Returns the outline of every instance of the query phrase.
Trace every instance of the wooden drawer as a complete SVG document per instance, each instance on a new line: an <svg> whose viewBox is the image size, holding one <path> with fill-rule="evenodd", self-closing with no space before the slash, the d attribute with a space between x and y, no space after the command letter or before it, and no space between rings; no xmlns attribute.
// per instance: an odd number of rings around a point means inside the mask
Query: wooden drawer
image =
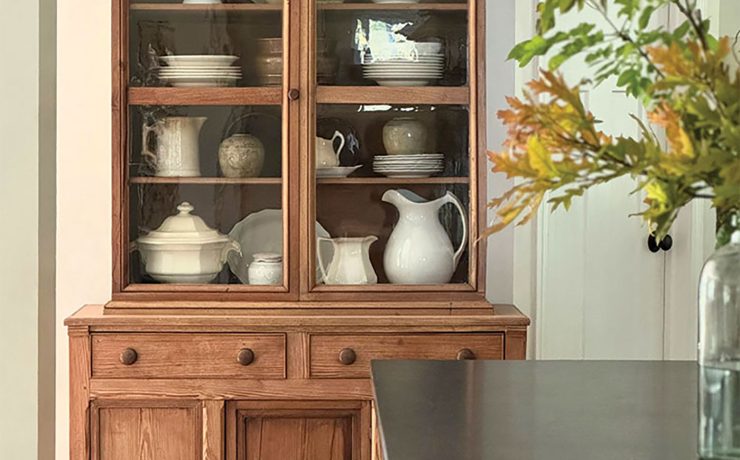
<svg viewBox="0 0 740 460"><path fill-rule="evenodd" d="M500 333L441 333L437 334L374 335L312 335L310 345L310 373L313 378L368 378L370 374L370 361L374 359L415 359L450 360L466 358L487 359L504 359L504 335Z"/></svg>
<svg viewBox="0 0 740 460"><path fill-rule="evenodd" d="M224 378L285 379L285 336L281 334L164 334L97 334L92 336L92 376L99 378Z"/></svg>

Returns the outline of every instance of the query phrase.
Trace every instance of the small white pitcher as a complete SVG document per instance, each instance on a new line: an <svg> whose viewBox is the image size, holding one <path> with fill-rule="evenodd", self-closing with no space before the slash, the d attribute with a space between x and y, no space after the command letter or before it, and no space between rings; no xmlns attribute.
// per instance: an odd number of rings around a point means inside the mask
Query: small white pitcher
<svg viewBox="0 0 740 460"><path fill-rule="evenodd" d="M318 244L325 242L331 242L334 249L334 255L327 268L321 256L321 250L317 251L319 266L325 284L350 285L356 285L377 284L377 277L369 257L369 247L378 239L375 235L366 237L346 238L327 238L321 237L317 238Z"/></svg>
<svg viewBox="0 0 740 460"><path fill-rule="evenodd" d="M320 169L338 167L340 164L340 155L345 145L346 138L340 131L335 131L331 139L325 139L320 137L316 137L316 168ZM334 142L336 139L340 139L340 143L339 147L335 152L334 147Z"/></svg>

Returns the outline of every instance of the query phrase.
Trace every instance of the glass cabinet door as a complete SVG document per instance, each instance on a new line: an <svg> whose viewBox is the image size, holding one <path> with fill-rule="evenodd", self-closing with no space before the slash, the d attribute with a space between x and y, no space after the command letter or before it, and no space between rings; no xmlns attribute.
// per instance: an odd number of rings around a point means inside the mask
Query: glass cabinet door
<svg viewBox="0 0 740 460"><path fill-rule="evenodd" d="M313 115L312 187L314 191L312 207L316 221L316 238L309 253L315 255L317 268L310 290L319 293L369 291L368 299L382 291L472 291L476 289L476 216L478 155L477 108L476 67L471 37L474 33L475 2L440 1L313 0L316 18L314 76L317 87Z"/></svg>
<svg viewBox="0 0 740 460"><path fill-rule="evenodd" d="M122 0L121 25L121 86L126 109L121 125L120 179L122 192L120 292L180 291L289 293L289 250L288 167L286 87L290 84L285 39L287 1L270 1Z"/></svg>

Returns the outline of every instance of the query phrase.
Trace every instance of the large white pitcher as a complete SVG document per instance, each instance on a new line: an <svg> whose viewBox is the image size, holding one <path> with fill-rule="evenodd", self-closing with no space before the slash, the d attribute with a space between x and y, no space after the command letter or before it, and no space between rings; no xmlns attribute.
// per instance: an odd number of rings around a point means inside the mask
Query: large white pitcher
<svg viewBox="0 0 740 460"><path fill-rule="evenodd" d="M372 266L369 256L369 248L378 238L374 236L343 238L327 238L321 237L317 238L317 244L329 242L333 244L334 255L327 268L322 257L322 251L317 251L319 266L325 284L356 285L377 284L377 276Z"/></svg>
<svg viewBox="0 0 740 460"><path fill-rule="evenodd" d="M399 220L389 239L384 252L384 266L386 275L391 283L402 284L444 284L450 281L467 245L468 231L467 217L462 204L456 196L450 192L435 200L429 201L408 190L387 190L382 197L383 201L393 204L398 210L400 215ZM439 220L439 209L447 203L453 204L461 215L463 226L463 236L459 247L455 250L449 237Z"/></svg>
<svg viewBox="0 0 740 460"><path fill-rule="evenodd" d="M143 125L143 144L142 155L151 159L155 168L155 175L161 177L197 177L201 175L199 153L199 137L201 129L207 118L203 117L166 117L157 121L151 126ZM148 147L149 134L154 134L156 138L156 152L151 151Z"/></svg>

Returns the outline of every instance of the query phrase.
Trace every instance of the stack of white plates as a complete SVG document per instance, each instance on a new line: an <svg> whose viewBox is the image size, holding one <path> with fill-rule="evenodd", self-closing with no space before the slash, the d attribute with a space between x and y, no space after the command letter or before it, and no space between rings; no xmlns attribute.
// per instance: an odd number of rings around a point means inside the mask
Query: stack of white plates
<svg viewBox="0 0 740 460"><path fill-rule="evenodd" d="M370 63L363 64L363 75L365 79L375 80L380 86L425 86L441 78L443 74L445 63L443 54L428 54L409 59L393 59L377 61Z"/></svg>
<svg viewBox="0 0 740 460"><path fill-rule="evenodd" d="M374 157L373 170L377 173L388 177L405 178L419 178L428 177L443 172L444 168L444 154L418 154L416 155L378 155Z"/></svg>
<svg viewBox="0 0 740 460"><path fill-rule="evenodd" d="M167 65L159 68L159 79L176 87L217 87L234 86L242 77L241 66L233 65L239 56L223 55L171 55L159 58Z"/></svg>

